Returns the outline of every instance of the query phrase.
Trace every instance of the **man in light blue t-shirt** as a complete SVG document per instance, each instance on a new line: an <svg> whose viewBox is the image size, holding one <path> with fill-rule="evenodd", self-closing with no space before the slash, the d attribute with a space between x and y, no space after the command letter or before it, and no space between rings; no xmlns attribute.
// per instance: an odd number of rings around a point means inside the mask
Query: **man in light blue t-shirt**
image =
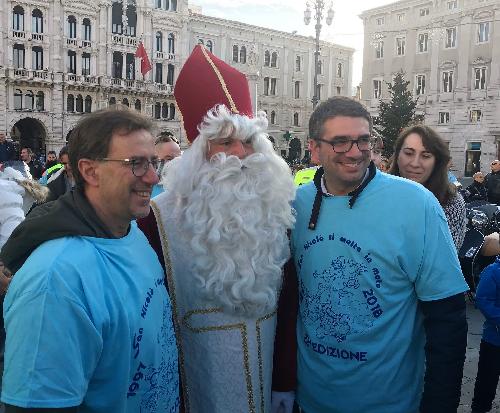
<svg viewBox="0 0 500 413"><path fill-rule="evenodd" d="M4 301L4 315L6 334L5 366L1 399L6 405L6 413L28 412L97 413L176 413L179 409L179 384L177 347L173 328L171 304L165 287L163 271L157 257L134 220L148 214L152 188L158 181L151 121L136 112L125 109L114 108L95 112L84 117L73 131L69 149L69 158L77 188L54 201L36 208L27 220L16 228L0 253L0 260L15 274Z"/></svg>
<svg viewBox="0 0 500 413"><path fill-rule="evenodd" d="M456 412L459 402L467 333L464 293L467 289L444 214L436 198L421 185L377 171L370 159L372 122L366 108L356 101L343 97L334 97L319 105L312 114L309 125L313 152L322 165L311 182L299 188L294 205L297 215L296 225L291 234L292 266L282 294L275 361L274 406L288 407L293 394L282 383L295 373L293 359L287 356L294 341L289 332L296 330L297 362L296 400L304 413L441 413ZM292 317L286 302L293 308L295 293L298 303L297 318ZM296 329L289 327L296 319Z"/></svg>

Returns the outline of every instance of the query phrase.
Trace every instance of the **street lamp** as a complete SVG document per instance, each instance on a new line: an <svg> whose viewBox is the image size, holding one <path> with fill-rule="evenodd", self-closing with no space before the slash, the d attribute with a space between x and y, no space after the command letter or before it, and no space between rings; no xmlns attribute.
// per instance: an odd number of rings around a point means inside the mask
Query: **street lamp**
<svg viewBox="0 0 500 413"><path fill-rule="evenodd" d="M316 22L315 27L316 36L315 39L315 44L316 48L314 53L315 57L314 74L314 94L312 100L313 108L315 108L319 100L318 91L318 69L320 50L320 34L322 26L321 22L323 19L323 13L325 6L325 0L312 0L312 7L314 10L314 18ZM306 9L304 12L304 21L305 25L310 25L312 14L309 1L306 4ZM326 24L331 25L333 20L334 14L332 3L330 3L328 9L326 16Z"/></svg>

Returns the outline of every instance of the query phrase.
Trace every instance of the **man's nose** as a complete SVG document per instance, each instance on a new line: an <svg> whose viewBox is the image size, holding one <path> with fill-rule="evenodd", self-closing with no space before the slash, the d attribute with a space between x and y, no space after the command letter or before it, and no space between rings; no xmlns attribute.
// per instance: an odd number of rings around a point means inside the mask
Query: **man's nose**
<svg viewBox="0 0 500 413"><path fill-rule="evenodd" d="M147 183L151 185L155 185L159 182L159 178L157 173L156 172L156 171L151 163L148 164L148 169L147 171L142 177L143 182Z"/></svg>
<svg viewBox="0 0 500 413"><path fill-rule="evenodd" d="M239 159L243 159L254 152L253 146L249 143L246 143L242 141L238 140L235 144L233 149L231 155L237 156Z"/></svg>

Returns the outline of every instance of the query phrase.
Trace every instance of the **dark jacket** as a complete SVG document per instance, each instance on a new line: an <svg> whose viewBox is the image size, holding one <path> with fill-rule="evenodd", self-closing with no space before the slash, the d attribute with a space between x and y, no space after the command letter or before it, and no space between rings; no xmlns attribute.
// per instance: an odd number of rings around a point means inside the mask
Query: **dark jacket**
<svg viewBox="0 0 500 413"><path fill-rule="evenodd" d="M42 176L43 166L38 162L34 159L31 160L31 161L27 163L27 164L29 168L31 176L32 174L33 179L37 180L41 178Z"/></svg>
<svg viewBox="0 0 500 413"><path fill-rule="evenodd" d="M68 236L87 236L103 238L115 238L107 227L99 218L83 193L76 189L67 193L56 201L46 203L39 206L32 211L21 224L16 227L9 238L0 251L0 259L13 274L21 267L29 256L38 246L47 241Z"/></svg>
<svg viewBox="0 0 500 413"><path fill-rule="evenodd" d="M68 192L68 180L66 172L62 171L59 176L47 184L50 192L48 196L47 201L52 201L56 200L67 192Z"/></svg>
<svg viewBox="0 0 500 413"><path fill-rule="evenodd" d="M4 141L6 142L0 143L0 163L11 160L16 160L16 149L14 143L9 141Z"/></svg>
<svg viewBox="0 0 500 413"><path fill-rule="evenodd" d="M484 184L485 183L480 183L474 180L471 185L467 186L463 194L466 202L485 200L484 201L488 200L488 193L487 189Z"/></svg>
<svg viewBox="0 0 500 413"><path fill-rule="evenodd" d="M488 173L485 177L485 187L487 188L488 196L488 201L495 204L500 204L500 171L498 172L494 172Z"/></svg>

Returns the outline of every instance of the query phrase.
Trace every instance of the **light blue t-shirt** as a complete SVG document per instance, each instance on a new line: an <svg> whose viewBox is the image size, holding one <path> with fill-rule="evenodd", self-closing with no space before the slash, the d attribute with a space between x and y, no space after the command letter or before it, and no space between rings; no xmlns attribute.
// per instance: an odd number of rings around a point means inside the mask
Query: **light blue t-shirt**
<svg viewBox="0 0 500 413"><path fill-rule="evenodd" d="M7 335L2 395L2 402L21 407L58 408L80 406L81 413L174 413L178 411L179 399L178 357L172 322L171 304L165 287L163 271L154 252L134 222L128 235L119 239L109 239L85 237L67 237L45 242L35 250L13 279L4 303L4 316Z"/></svg>
<svg viewBox="0 0 500 413"><path fill-rule="evenodd" d="M299 188L294 206L297 212L297 223L291 235L292 250L299 279L299 314L297 328L298 350L298 380L297 399L305 412L324 413L413 413L418 411L423 385L425 335L422 316L417 308L418 300L428 301L441 299L467 290L444 214L435 197L422 186L402 179L378 172L362 192L351 210L348 196L323 197L316 230L309 230L308 225L316 192L314 184L310 183Z"/></svg>

